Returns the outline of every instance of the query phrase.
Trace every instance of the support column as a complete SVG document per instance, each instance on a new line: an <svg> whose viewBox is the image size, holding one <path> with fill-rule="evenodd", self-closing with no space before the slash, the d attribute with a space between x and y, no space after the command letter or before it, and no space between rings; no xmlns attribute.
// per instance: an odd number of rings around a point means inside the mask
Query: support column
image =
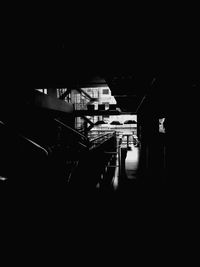
<svg viewBox="0 0 200 267"><path fill-rule="evenodd" d="M139 168L141 176L142 181L143 183L152 184L156 184L160 182L159 179L160 168L159 159L159 120L157 114L152 110L148 108L147 110L143 110L143 111L138 117L138 128L139 126L138 132L140 140L140 155Z"/></svg>

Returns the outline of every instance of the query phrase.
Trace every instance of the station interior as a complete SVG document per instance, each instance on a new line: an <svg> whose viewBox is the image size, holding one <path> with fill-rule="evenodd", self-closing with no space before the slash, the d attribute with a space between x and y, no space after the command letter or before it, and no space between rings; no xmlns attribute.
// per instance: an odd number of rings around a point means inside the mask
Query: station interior
<svg viewBox="0 0 200 267"><path fill-rule="evenodd" d="M191 125L188 104L193 103L199 84L198 53L196 35L190 32L189 45L184 42L185 34L177 36L174 31L158 33L158 29L145 26L137 30L129 22L127 27L102 27L98 24L95 32L85 24L65 33L63 31L38 34L29 30L29 36L15 36L14 41L7 44L7 58L4 66L6 86L0 91L0 151L1 155L0 172L1 189L9 194L14 194L16 198L22 195L29 199L41 199L54 196L69 196L73 199L88 199L92 202L97 197L104 200L107 198L124 201L135 207L135 203L149 203L149 201L170 200L179 196L183 197L194 188L195 180L191 174L192 154L187 153L188 146L192 146ZM110 100L101 100L108 95ZM129 120L133 121L129 124L124 124ZM105 121L101 125L98 121ZM117 125L111 122L118 121Z"/></svg>

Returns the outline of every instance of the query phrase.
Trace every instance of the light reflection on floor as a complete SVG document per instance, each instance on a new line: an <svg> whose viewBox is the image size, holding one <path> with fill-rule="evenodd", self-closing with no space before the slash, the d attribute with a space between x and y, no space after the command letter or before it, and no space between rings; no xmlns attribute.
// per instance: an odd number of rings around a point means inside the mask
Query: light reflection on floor
<svg viewBox="0 0 200 267"><path fill-rule="evenodd" d="M133 146L135 145L130 145L130 149L127 152L127 154L125 162L125 167L128 180L129 179L136 179L136 174L138 166L139 155L138 151L138 147Z"/></svg>
<svg viewBox="0 0 200 267"><path fill-rule="evenodd" d="M138 147L133 146L135 145L130 145L130 147L128 151L127 149L127 153L125 161L125 168L127 179L136 179L137 170L138 168L139 156L139 152ZM115 174L113 180L113 187L115 191L118 188L119 184L119 170L117 167L115 170Z"/></svg>

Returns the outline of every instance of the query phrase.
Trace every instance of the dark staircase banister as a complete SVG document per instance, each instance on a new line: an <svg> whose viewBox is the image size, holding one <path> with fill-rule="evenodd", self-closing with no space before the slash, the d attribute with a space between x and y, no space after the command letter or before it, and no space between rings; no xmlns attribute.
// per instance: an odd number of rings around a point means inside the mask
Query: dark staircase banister
<svg viewBox="0 0 200 267"><path fill-rule="evenodd" d="M86 136L82 134L76 130L65 124L57 119L54 119L57 123L61 125L65 128L72 132L74 134L78 136L83 139L84 139L85 142L88 142L88 138L86 137L84 137Z"/></svg>
<svg viewBox="0 0 200 267"><path fill-rule="evenodd" d="M10 129L15 132L16 135L25 140L29 143L30 143L36 147L44 151L47 156L49 154L47 150L35 142L21 134L17 132L12 128L4 123L5 122L0 121L0 124L9 129Z"/></svg>
<svg viewBox="0 0 200 267"><path fill-rule="evenodd" d="M91 139L90 144L90 149L94 149L93 148L103 144L105 142L109 139L113 137L114 135L115 137L115 133L107 133L105 134L104 134L93 139Z"/></svg>

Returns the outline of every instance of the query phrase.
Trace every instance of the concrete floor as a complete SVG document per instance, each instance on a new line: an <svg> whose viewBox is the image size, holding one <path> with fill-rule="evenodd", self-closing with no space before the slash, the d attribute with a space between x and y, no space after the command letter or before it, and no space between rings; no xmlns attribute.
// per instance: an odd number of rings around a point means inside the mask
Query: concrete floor
<svg viewBox="0 0 200 267"><path fill-rule="evenodd" d="M137 181L137 172L139 164L139 148L134 146L133 144L130 144L128 149L126 151L125 162L122 166L121 175L119 175L118 170L118 168L116 168L116 171L115 176L113 180L113 187L115 191L120 192L127 192L134 189L135 186ZM122 147L126 149L128 147L125 145Z"/></svg>

